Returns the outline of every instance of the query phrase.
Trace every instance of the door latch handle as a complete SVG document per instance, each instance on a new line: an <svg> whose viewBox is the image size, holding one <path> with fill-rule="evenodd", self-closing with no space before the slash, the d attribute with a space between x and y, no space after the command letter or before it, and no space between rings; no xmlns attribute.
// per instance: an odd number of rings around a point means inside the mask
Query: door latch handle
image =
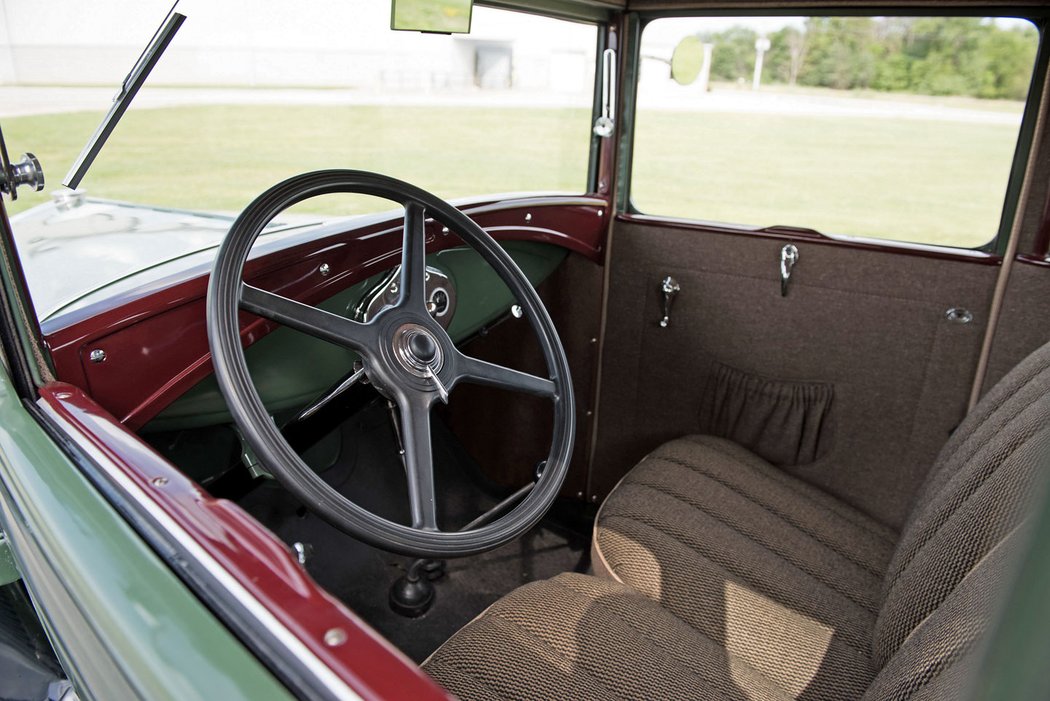
<svg viewBox="0 0 1050 701"><path fill-rule="evenodd" d="M781 295L786 297L788 292L788 284L794 267L797 263L799 259L799 252L797 248L794 244L787 244L781 249L780 260Z"/></svg>
<svg viewBox="0 0 1050 701"><path fill-rule="evenodd" d="M663 315L659 323L660 327L665 328L669 326L670 320L670 314L673 301L681 289L679 284L672 276L667 276L662 280L661 289L663 296L662 307Z"/></svg>

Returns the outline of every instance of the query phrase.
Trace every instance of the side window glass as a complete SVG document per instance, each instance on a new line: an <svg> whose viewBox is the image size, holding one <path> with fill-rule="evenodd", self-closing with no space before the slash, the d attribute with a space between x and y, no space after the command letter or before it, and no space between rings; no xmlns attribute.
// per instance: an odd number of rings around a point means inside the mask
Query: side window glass
<svg viewBox="0 0 1050 701"><path fill-rule="evenodd" d="M884 239L973 249L988 244L997 235L1039 39L1036 27L1022 19L964 17L713 17L659 19L648 24L643 32L630 198L635 209L644 213L759 228L786 226L814 229L824 234Z"/></svg>

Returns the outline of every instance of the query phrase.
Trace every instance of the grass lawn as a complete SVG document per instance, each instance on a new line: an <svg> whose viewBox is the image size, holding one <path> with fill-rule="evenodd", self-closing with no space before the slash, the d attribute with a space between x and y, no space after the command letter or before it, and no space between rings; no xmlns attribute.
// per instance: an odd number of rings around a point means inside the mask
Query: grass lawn
<svg viewBox="0 0 1050 701"><path fill-rule="evenodd" d="M323 106L191 106L127 112L80 187L93 196L190 209L237 212L268 187L289 176L320 168L349 168L375 171L406 180L446 198L501 192L548 190L582 192L586 187L590 125L589 109L535 109L524 111L447 107ZM9 148L34 151L44 167L49 190L57 187L100 120L99 114L74 113L4 119L3 128ZM324 198L298 206L296 211L374 211L393 208L389 202ZM18 211L47 199L46 193L20 196L12 210Z"/></svg>
<svg viewBox="0 0 1050 701"><path fill-rule="evenodd" d="M827 232L979 247L996 233L1017 130L1012 126L929 121L703 113L650 112L640 115L634 169L634 203L644 212L763 226L777 224L809 227ZM127 114L81 186L92 195L175 207L236 213L265 188L290 175L318 168L344 167L372 170L408 180L445 197L532 190L582 191L586 180L589 115L586 110L389 106L192 106L138 111ZM4 133L13 152L34 151L44 165L50 189L55 188L101 118L99 114L75 113L5 119ZM390 208L386 202L307 202L299 211L347 212ZM21 196L10 209L14 213L47 199L46 194Z"/></svg>
<svg viewBox="0 0 1050 701"><path fill-rule="evenodd" d="M1018 129L1008 125L869 118L831 118L749 114L649 112L639 115L633 177L633 203L642 212L760 226L783 225L802 226L825 232L972 247L985 245L997 232Z"/></svg>

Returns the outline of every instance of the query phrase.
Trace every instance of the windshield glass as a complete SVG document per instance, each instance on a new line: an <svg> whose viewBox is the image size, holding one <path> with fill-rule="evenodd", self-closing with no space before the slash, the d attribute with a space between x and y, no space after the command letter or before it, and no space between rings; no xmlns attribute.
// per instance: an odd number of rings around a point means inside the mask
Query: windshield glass
<svg viewBox="0 0 1050 701"><path fill-rule="evenodd" d="M502 192L548 190L582 192L585 188L596 32L595 27L478 7L470 35L437 35L389 31L389 4L365 0L309 3L190 2L176 6L187 18L82 185L91 195L193 209L237 211L267 186L290 174L327 166L370 169L408 180L447 198ZM30 141L56 185L97 125L117 87L168 10L167 2L120 3L103 1L84 8L84 17L72 17L79 5L61 4L61 11L17 4L7 8L14 78L3 82L27 86L3 100L9 141ZM31 124L9 116L37 113Z"/></svg>
<svg viewBox="0 0 1050 701"><path fill-rule="evenodd" d="M121 82L170 9L170 2L102 0L96 3L7 3L0 39L0 115L10 148L35 153L44 167L48 187L40 194L23 193L8 209L34 297L47 286L49 299L38 303L42 315L98 285L171 258L216 245L234 215L268 187L291 175L324 167L372 170L411 182L447 199L525 192L586 192L596 44L596 26L479 7L474 10L470 35L440 35L390 31L390 3L367 0L333 0L307 3L182 1L175 8L187 18L83 180L80 197L55 205L50 199L107 110ZM288 215L296 223L392 209L391 202L345 197L313 199ZM97 253L98 262L56 277L56 260ZM88 229L68 223L81 205L93 224ZM148 205L151 211L114 209L101 200ZM132 253L129 238L152 232L152 242ZM18 214L44 202L53 209ZM119 260L99 249L123 250ZM206 221L189 213L221 216ZM75 239L83 250L70 253Z"/></svg>

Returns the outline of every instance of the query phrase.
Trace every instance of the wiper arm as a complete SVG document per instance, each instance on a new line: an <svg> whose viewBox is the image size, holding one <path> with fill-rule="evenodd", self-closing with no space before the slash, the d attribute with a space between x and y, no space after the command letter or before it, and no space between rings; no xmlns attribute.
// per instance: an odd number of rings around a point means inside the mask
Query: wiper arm
<svg viewBox="0 0 1050 701"><path fill-rule="evenodd" d="M184 21L186 16L174 11L174 4L162 24L125 79L110 109L72 166L63 183L67 188L76 189L124 113Z"/></svg>

